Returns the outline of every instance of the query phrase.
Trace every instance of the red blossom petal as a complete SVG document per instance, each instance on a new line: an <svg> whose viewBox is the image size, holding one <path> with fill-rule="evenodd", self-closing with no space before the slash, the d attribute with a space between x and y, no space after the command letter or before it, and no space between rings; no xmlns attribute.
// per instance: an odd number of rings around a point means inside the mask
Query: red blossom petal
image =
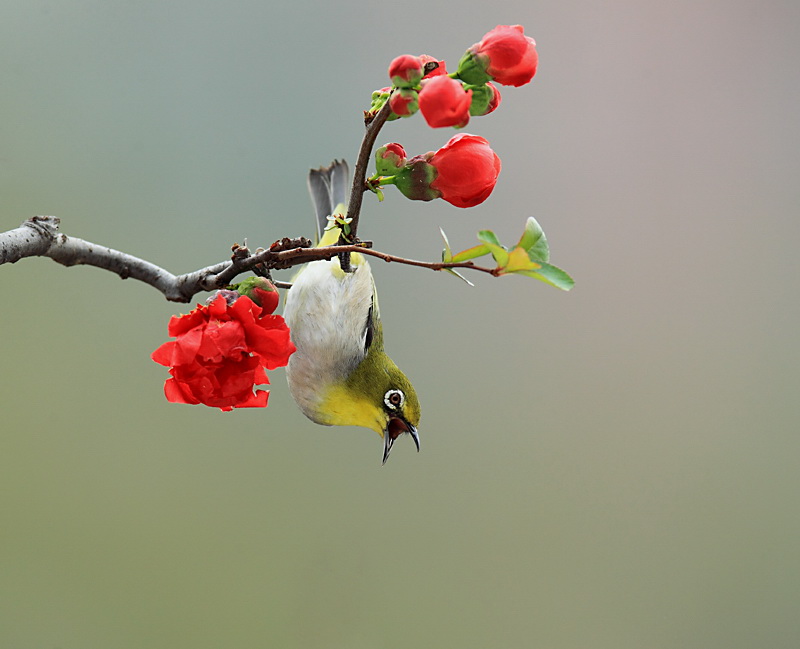
<svg viewBox="0 0 800 649"><path fill-rule="evenodd" d="M154 351L151 355L152 360L159 364L166 366L172 366L173 364L172 360L174 351L175 341L167 341Z"/></svg>
<svg viewBox="0 0 800 649"><path fill-rule="evenodd" d="M170 378L165 381L164 388L165 396L168 401L174 403L181 403L193 405L197 405L201 402L194 398L188 393L183 390L180 383L173 378Z"/></svg>
<svg viewBox="0 0 800 649"><path fill-rule="evenodd" d="M265 316L260 319L258 325L260 329L267 330L282 330L286 329L288 332L288 328L283 317L279 315L272 315L268 316Z"/></svg>
<svg viewBox="0 0 800 649"><path fill-rule="evenodd" d="M192 362L199 350L203 340L203 333L204 327L198 326L177 337L176 343L173 349L173 356L170 364L173 366Z"/></svg>
<svg viewBox="0 0 800 649"><path fill-rule="evenodd" d="M229 318L234 318L244 323L253 323L261 313L262 308L257 305L249 298L243 295L236 299L232 305L227 306L227 313Z"/></svg>
<svg viewBox="0 0 800 649"><path fill-rule="evenodd" d="M188 395L186 402L190 404L192 399L209 406L223 408L237 406L251 398L256 371L260 366L257 358L248 357L239 362L228 362L221 364L183 366L172 369L174 379L184 394Z"/></svg>
<svg viewBox="0 0 800 649"><path fill-rule="evenodd" d="M223 295L218 294L217 296L208 307L209 319L213 318L222 319L231 319L228 314L229 306L226 299Z"/></svg>
<svg viewBox="0 0 800 649"><path fill-rule="evenodd" d="M259 355L265 367L270 370L285 366L288 362L290 356L296 349L290 339L290 333L288 328L280 330L263 330L258 336L253 338L252 343L252 351Z"/></svg>
<svg viewBox="0 0 800 649"><path fill-rule="evenodd" d="M251 395L249 399L236 405L237 408L268 407L269 390L258 390L253 394Z"/></svg>
<svg viewBox="0 0 800 649"><path fill-rule="evenodd" d="M208 310L206 306L202 305L199 305L190 313L178 316L173 316L170 320L168 327L168 333L170 337L176 337L197 326L208 320Z"/></svg>
<svg viewBox="0 0 800 649"><path fill-rule="evenodd" d="M244 328L240 322L232 321L225 322L219 321L211 321L203 330L202 343L197 351L198 355L211 362L220 362L226 358L233 358L237 360L241 355L249 353Z"/></svg>
<svg viewBox="0 0 800 649"><path fill-rule="evenodd" d="M249 326L245 326L245 334L249 351L259 355L268 369L273 369L284 366L288 363L289 356L294 352L295 348L290 339L290 333L282 316L276 315L266 315L256 320Z"/></svg>
<svg viewBox="0 0 800 649"><path fill-rule="evenodd" d="M422 63L423 67L430 62L434 62L438 63L438 67L425 74L423 78L428 79L437 76L445 75L447 74L445 61L436 59L436 58L426 54L418 56Z"/></svg>
<svg viewBox="0 0 800 649"><path fill-rule="evenodd" d="M271 384L263 366L259 365L254 369L252 380L254 385L266 385Z"/></svg>

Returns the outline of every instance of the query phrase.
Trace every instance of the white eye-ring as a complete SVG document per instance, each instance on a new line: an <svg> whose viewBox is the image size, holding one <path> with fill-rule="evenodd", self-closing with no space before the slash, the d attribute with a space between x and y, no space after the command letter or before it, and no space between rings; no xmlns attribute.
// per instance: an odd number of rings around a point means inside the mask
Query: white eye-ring
<svg viewBox="0 0 800 649"><path fill-rule="evenodd" d="M400 390L396 389L392 389L387 391L384 397L384 402L387 407L392 410L396 410L402 406L405 400L405 394Z"/></svg>

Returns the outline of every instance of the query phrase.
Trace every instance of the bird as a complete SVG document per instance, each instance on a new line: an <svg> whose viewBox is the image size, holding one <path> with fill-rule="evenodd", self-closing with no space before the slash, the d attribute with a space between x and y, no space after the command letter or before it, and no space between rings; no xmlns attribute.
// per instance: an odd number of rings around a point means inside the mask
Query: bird
<svg viewBox="0 0 800 649"><path fill-rule="evenodd" d="M299 271L286 295L284 316L296 349L286 366L289 391L303 414L317 424L332 426L352 425L372 429L383 438L383 464L385 464L395 441L401 434L410 434L419 452L418 426L421 414L418 397L411 382L384 350L384 336L374 279L367 259L361 253L350 253L350 272L343 270L339 257L309 262ZM340 228L330 227L332 215L344 218L350 171L345 160L334 160L330 166L309 170L308 185L316 215L319 247L334 245L338 240Z"/></svg>

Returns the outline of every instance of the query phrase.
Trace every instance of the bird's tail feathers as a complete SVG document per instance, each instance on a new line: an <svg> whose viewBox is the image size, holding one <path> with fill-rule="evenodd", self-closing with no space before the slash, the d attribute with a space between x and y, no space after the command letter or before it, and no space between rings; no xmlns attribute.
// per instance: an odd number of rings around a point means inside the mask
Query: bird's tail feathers
<svg viewBox="0 0 800 649"><path fill-rule="evenodd" d="M349 185L349 169L345 160L335 160L328 166L310 170L308 178L308 186L315 212L317 227L317 241L321 240L328 223L327 217L333 214L339 205L346 205Z"/></svg>

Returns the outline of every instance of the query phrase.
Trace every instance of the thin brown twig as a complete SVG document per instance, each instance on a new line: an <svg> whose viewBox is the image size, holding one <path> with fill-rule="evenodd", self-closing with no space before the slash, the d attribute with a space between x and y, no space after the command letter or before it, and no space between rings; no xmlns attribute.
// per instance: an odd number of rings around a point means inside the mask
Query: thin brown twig
<svg viewBox="0 0 800 649"><path fill-rule="evenodd" d="M498 276L498 269L479 266L470 261L462 262L428 262L409 259L371 249L371 241L320 248L310 247L310 242L302 239L285 239L275 243L271 249L250 254L244 247L234 246L233 260L220 262L182 275L176 275L150 262L126 253L59 233L59 218L39 216L27 220L18 228L0 234L0 264L13 263L25 257L47 257L65 266L88 265L114 272L123 279L132 278L143 282L157 289L170 301L189 302L197 293L216 290L228 286L237 275L254 270L258 266L271 270L286 269L315 260L329 260L338 255L358 253L392 262L440 271L447 269L470 269ZM274 282L279 288L290 288L290 283ZM287 244L297 246L286 249Z"/></svg>
<svg viewBox="0 0 800 649"><path fill-rule="evenodd" d="M334 246L314 250L327 251L330 257L321 256L322 259L331 257L335 254L350 253L356 252L381 259L388 263L392 262L424 268L436 271L461 268L474 270L490 274L496 277L500 275L497 268L491 268L479 266L472 261L460 262L430 262L415 260L385 253L377 250L362 247L357 244L356 245Z"/></svg>
<svg viewBox="0 0 800 649"><path fill-rule="evenodd" d="M388 98L382 108L373 116L365 116L366 128L365 133L360 146L353 174L353 181L347 211L347 216L350 220L349 225L350 232L348 236L351 241L357 241L357 234L364 193L367 189L366 182L366 174L374 144L381 129L386 122L391 112ZM350 271L349 253L343 253L340 257L341 268L346 272ZM340 246L348 243L342 234L339 239Z"/></svg>
<svg viewBox="0 0 800 649"><path fill-rule="evenodd" d="M276 252L267 250L238 261L239 272L244 272L262 264L268 268L279 269L288 268L312 261L329 260L338 255L346 254L359 253L381 259L387 262L394 262L439 271L447 269L470 269L490 274L494 276L500 275L497 269L479 266L472 261L460 262L429 262L410 259L371 249L371 242L361 242L356 244L338 245L319 248L302 247ZM222 285L226 283L227 273L224 271L214 278L209 277L207 282Z"/></svg>

